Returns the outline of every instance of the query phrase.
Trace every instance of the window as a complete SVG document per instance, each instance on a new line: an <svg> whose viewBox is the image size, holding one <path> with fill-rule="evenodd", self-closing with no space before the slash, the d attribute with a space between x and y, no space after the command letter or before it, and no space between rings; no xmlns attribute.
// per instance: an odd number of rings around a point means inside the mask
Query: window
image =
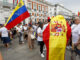
<svg viewBox="0 0 80 60"><path fill-rule="evenodd" d="M36 23L36 18L35 21Z"/></svg>
<svg viewBox="0 0 80 60"><path fill-rule="evenodd" d="M44 14L44 6L42 6L42 10Z"/></svg>
<svg viewBox="0 0 80 60"><path fill-rule="evenodd" d="M19 0L13 0L13 6L16 6L19 2Z"/></svg>
<svg viewBox="0 0 80 60"><path fill-rule="evenodd" d="M35 14L35 18L37 16L36 12Z"/></svg>
<svg viewBox="0 0 80 60"><path fill-rule="evenodd" d="M41 14L39 14L39 17L41 17Z"/></svg>
<svg viewBox="0 0 80 60"><path fill-rule="evenodd" d="M40 5L38 7L40 13L41 10L41 6Z"/></svg>
<svg viewBox="0 0 80 60"><path fill-rule="evenodd" d="M37 9L37 4L35 3L33 4L34 10L35 12Z"/></svg>
<svg viewBox="0 0 80 60"><path fill-rule="evenodd" d="M15 7L17 4L17 0L15 0L14 3Z"/></svg>
<svg viewBox="0 0 80 60"><path fill-rule="evenodd" d="M28 9L31 10L32 6L32 4L30 3L28 3Z"/></svg>
<svg viewBox="0 0 80 60"><path fill-rule="evenodd" d="M7 0L3 0L3 4L7 4L9 2Z"/></svg>
<svg viewBox="0 0 80 60"><path fill-rule="evenodd" d="M43 21L44 23L44 18Z"/></svg>
<svg viewBox="0 0 80 60"><path fill-rule="evenodd" d="M39 19L39 22L41 22L41 19Z"/></svg>
<svg viewBox="0 0 80 60"><path fill-rule="evenodd" d="M45 9L45 13L48 13L48 9L46 5Z"/></svg>

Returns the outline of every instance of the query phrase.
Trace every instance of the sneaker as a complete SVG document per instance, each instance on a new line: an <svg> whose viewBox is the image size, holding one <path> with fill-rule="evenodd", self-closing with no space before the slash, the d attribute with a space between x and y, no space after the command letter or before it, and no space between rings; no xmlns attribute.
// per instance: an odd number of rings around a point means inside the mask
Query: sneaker
<svg viewBox="0 0 80 60"><path fill-rule="evenodd" d="M70 49L72 49L72 47L70 46L65 47L69 50Z"/></svg>
<svg viewBox="0 0 80 60"><path fill-rule="evenodd" d="M70 49L73 49L71 48L73 47L69 46Z"/></svg>
<svg viewBox="0 0 80 60"><path fill-rule="evenodd" d="M42 49L45 51L46 51L46 48Z"/></svg>
<svg viewBox="0 0 80 60"><path fill-rule="evenodd" d="M41 57L44 58L44 56L45 55L41 54Z"/></svg>
<svg viewBox="0 0 80 60"><path fill-rule="evenodd" d="M69 46L65 47L69 50L70 49Z"/></svg>

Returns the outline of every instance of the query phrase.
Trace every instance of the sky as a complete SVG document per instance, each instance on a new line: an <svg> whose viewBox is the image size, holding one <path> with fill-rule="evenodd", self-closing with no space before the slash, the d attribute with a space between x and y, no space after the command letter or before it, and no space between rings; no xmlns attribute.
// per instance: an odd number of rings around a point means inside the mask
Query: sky
<svg viewBox="0 0 80 60"><path fill-rule="evenodd" d="M78 12L79 10L80 12L80 0L45 0L51 2L52 4L56 4L57 3L61 4L68 9L72 11L72 12L77 14Z"/></svg>

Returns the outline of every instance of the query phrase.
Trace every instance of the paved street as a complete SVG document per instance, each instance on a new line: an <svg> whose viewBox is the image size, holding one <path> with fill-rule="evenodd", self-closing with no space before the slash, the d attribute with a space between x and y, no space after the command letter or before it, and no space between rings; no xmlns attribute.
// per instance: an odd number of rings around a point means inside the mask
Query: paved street
<svg viewBox="0 0 80 60"><path fill-rule="evenodd" d="M12 46L11 44L11 48L7 50L7 49L4 48L2 44L0 44L0 50L2 53L4 60L45 60L45 58L42 58L40 57L39 48L36 43L35 41L35 49L32 50L32 51L28 49L27 43L25 41L25 44L21 45L18 44L18 39L16 39L15 41L14 39ZM15 43L14 44L14 42L15 42Z"/></svg>
<svg viewBox="0 0 80 60"><path fill-rule="evenodd" d="M2 52L3 58L5 60L46 60L46 58L41 58L40 55L39 51L39 47L36 42L35 40L35 49L32 50L32 51L28 49L28 47L26 42L25 40L25 44L21 45L18 44L18 39L16 39L12 42L14 43L12 44L10 49L6 50L8 49L4 48L2 44L0 42L0 51ZM72 60L70 59L71 55L71 54L69 50L67 50L66 53L66 60ZM45 51L44 55L46 53Z"/></svg>

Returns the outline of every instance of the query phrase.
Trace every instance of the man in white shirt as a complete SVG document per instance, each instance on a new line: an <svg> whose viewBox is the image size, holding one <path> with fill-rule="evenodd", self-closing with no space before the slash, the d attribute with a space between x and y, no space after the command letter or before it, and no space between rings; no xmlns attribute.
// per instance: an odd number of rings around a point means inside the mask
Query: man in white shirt
<svg viewBox="0 0 80 60"><path fill-rule="evenodd" d="M80 27L79 18L77 17L75 21L75 25L74 23L71 27L72 31L72 42L74 45L78 44L78 42L80 35L79 37L80 33Z"/></svg>
<svg viewBox="0 0 80 60"><path fill-rule="evenodd" d="M22 32L23 28L22 25L18 25L16 28L16 29L18 33L19 40L19 44L20 44L24 43L23 38L23 30Z"/></svg>
<svg viewBox="0 0 80 60"><path fill-rule="evenodd" d="M76 17L75 20L75 25L74 23L71 27L72 31L72 47L73 51L74 51L75 48L76 47L80 44L80 21L79 17ZM76 56L75 52L72 53L74 54L71 55L75 55L73 57L74 60L76 60Z"/></svg>
<svg viewBox="0 0 80 60"><path fill-rule="evenodd" d="M1 38L5 47L8 48L9 46L10 41L11 41L8 35L8 31L7 28L3 27L0 28Z"/></svg>
<svg viewBox="0 0 80 60"><path fill-rule="evenodd" d="M4 27L3 26L0 30L1 34L1 37L8 37L8 30Z"/></svg>

